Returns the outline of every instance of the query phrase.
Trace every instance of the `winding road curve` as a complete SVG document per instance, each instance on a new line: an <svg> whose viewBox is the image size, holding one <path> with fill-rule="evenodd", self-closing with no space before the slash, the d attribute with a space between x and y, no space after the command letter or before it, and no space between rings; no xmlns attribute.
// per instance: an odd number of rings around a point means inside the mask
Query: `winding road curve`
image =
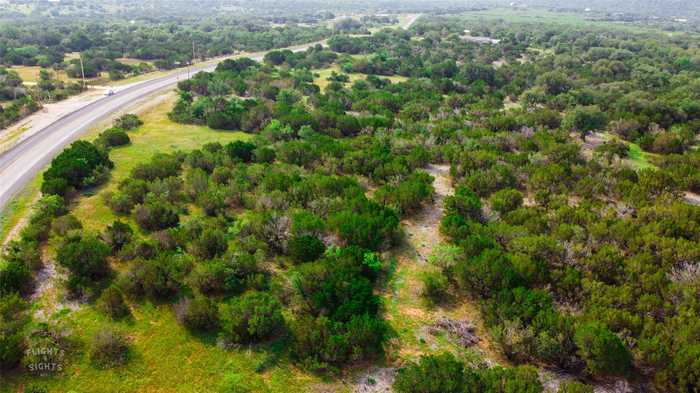
<svg viewBox="0 0 700 393"><path fill-rule="evenodd" d="M115 95L102 97L64 116L30 136L0 155L0 213L8 202L45 166L68 144L78 138L97 122L106 117L127 107L137 101L145 98L152 94L172 88L181 80L188 78L188 70L181 70L166 76L158 77L120 89ZM194 73L214 70L217 62L211 62L207 64L193 67L190 72ZM317 44L322 44L322 41L287 48L296 51L302 51ZM401 28L407 29L417 20L420 15L412 15ZM262 60L266 52L262 52L249 55L251 59L258 61Z"/></svg>

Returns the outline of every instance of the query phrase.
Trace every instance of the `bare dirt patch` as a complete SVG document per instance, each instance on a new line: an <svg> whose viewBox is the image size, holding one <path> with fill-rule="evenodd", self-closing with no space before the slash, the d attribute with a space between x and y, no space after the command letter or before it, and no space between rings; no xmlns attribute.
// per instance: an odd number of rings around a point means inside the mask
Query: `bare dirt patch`
<svg viewBox="0 0 700 393"><path fill-rule="evenodd" d="M44 255L44 266L37 273L35 277L35 288L30 298L32 302L41 306L34 311L34 317L39 320L46 321L56 312L64 309L68 309L74 311L80 308L81 302L77 300L71 300L67 299L65 291L61 285L67 277L65 273L56 266L56 262L51 258Z"/></svg>
<svg viewBox="0 0 700 393"><path fill-rule="evenodd" d="M476 304L468 299L456 305L429 307L421 296L422 286L421 276L437 268L428 263L428 258L444 240L439 232L440 222L444 213L444 198L454 193L448 165L429 165L425 170L433 177L435 193L432 202L411 218L402 221L402 227L406 235L404 246L395 254L397 265L384 296L388 311L386 317L397 332L396 346L389 351L388 356L396 365L406 360L413 360L423 354L447 351L457 352L471 360L489 364L507 364L507 360L502 357L490 341ZM441 318L456 321L470 327L469 331L480 339L468 348L461 344L459 338L450 336L449 332L437 332L435 326Z"/></svg>
<svg viewBox="0 0 700 393"><path fill-rule="evenodd" d="M632 383L621 378L611 378L606 380L593 382L589 381L582 381L585 383L592 384L594 393L625 393L644 392L651 391L649 387L636 383ZM579 380L574 376L565 372L557 370L550 370L540 369L539 376L544 388L544 392L551 393L556 393L562 384L566 382Z"/></svg>
<svg viewBox="0 0 700 393"><path fill-rule="evenodd" d="M435 178L433 185L435 189L435 192L432 203L425 207L413 217L405 220L402 223L406 233L408 242L414 249L416 253L416 257L419 262L425 263L435 247L443 240L439 232L440 221L443 215L444 209L443 204L444 198L454 192L449 175L449 166L445 165L430 165L425 169L429 174Z"/></svg>
<svg viewBox="0 0 700 393"><path fill-rule="evenodd" d="M6 247L13 240L17 237L22 229L28 224L29 220L28 214L19 219L15 225L10 229L2 243L0 250ZM31 205L34 205L40 198L42 194L38 194L31 200Z"/></svg>
<svg viewBox="0 0 700 393"><path fill-rule="evenodd" d="M595 149L599 146L604 144L608 142L610 138L606 135L598 132L587 134L582 144L581 149L582 153L587 160L592 159ZM572 134L571 137L574 138L579 138L578 134Z"/></svg>
<svg viewBox="0 0 700 393"><path fill-rule="evenodd" d="M396 375L397 369L392 367L383 368L379 367L375 367L360 376L354 386L353 392L358 393L384 393L393 392L392 388Z"/></svg>
<svg viewBox="0 0 700 393"><path fill-rule="evenodd" d="M442 331L447 332L449 336L463 347L468 348L477 344L480 340L476 333L476 328L469 320L457 320L444 317L440 317L434 324L432 328L433 333Z"/></svg>
<svg viewBox="0 0 700 393"><path fill-rule="evenodd" d="M684 198L687 203L692 204L698 206L700 206L700 195L689 191L684 193Z"/></svg>

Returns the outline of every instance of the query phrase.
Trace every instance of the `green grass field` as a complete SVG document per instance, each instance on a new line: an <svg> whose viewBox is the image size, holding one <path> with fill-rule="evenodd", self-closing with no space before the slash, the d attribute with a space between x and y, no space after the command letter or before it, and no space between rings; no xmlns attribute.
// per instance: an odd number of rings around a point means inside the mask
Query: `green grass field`
<svg viewBox="0 0 700 393"><path fill-rule="evenodd" d="M523 8L502 7L478 11L471 11L461 14L461 17L468 21L471 20L492 20L501 21L509 23L529 23L548 24L590 28L603 27L607 29L615 28L632 32L645 32L655 34L659 34L660 30L653 26L645 26L637 23L614 22L610 21L600 20L601 15L594 12L587 14L567 12L556 12L538 8Z"/></svg>
<svg viewBox="0 0 700 393"><path fill-rule="evenodd" d="M331 82L326 79L331 75L333 71L339 74L343 72L338 65L334 65L329 67L319 70L315 70L314 74L318 75L314 80L314 84L316 84L323 92ZM358 80L362 80L366 79L367 75L358 73L348 73L349 79L348 86ZM380 77L388 79L393 83L397 83L402 82L409 80L405 76L390 76L386 77L382 76Z"/></svg>
<svg viewBox="0 0 700 393"><path fill-rule="evenodd" d="M653 169L657 167L649 161L649 153L644 152L639 145L633 143L629 143L629 155L628 159L633 168L638 169Z"/></svg>
<svg viewBox="0 0 700 393"><path fill-rule="evenodd" d="M542 9L530 9L508 8L491 8L486 10L476 11L471 11L464 14L469 17L479 17L487 19L500 19L512 22L530 22L538 20L555 21L569 25L574 24L590 23L583 15L579 14L547 11Z"/></svg>
<svg viewBox="0 0 700 393"><path fill-rule="evenodd" d="M225 391L236 392L245 390L229 390L224 387L226 379L238 379L253 392L305 392L310 386L325 385L320 379L304 373L282 360L276 365L262 372L256 372L257 366L275 351L274 343L259 347L247 347L230 350L218 347L214 336L193 336L176 321L171 305L159 305L144 303L132 308L132 317L123 321L114 322L98 313L91 307L84 307L68 316L63 317L75 343L73 348L69 348L63 361L64 372L55 375L41 376L26 374L9 376L0 389L3 393L17 391L29 383L38 383L48 387L50 392L110 393L147 392L208 392ZM93 367L85 350L90 339L97 330L104 325L112 325L128 337L130 344L129 362L120 368L104 370Z"/></svg>
<svg viewBox="0 0 700 393"><path fill-rule="evenodd" d="M28 214L39 192L41 181L41 177L38 176L18 195L10 201L0 215L0 245L2 245L9 235L13 234L13 230Z"/></svg>
<svg viewBox="0 0 700 393"><path fill-rule="evenodd" d="M165 153L180 150L188 151L200 147L204 144L211 142L227 143L234 140L250 138L250 135L240 132L214 131L205 126L185 125L174 123L166 116L173 104L174 97L169 99L141 115L144 125L136 130L130 132L131 145L111 150L110 157L115 165L109 182L97 190L93 190L79 199L73 212L81 221L86 229L100 231L116 218L112 212L104 203L104 193L115 189L119 182L127 177L133 167L140 163L147 162L156 153L160 152Z"/></svg>

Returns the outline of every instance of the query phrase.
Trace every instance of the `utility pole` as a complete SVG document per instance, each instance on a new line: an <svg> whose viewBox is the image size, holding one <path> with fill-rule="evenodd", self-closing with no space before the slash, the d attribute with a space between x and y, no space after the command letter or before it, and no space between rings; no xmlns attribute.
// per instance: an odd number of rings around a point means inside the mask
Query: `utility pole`
<svg viewBox="0 0 700 393"><path fill-rule="evenodd" d="M81 70L82 80L83 86L83 90L85 90L85 84L86 86L85 78L83 62L82 56L82 52L81 51L79 55Z"/></svg>
<svg viewBox="0 0 700 393"><path fill-rule="evenodd" d="M192 58L191 65L194 65L195 61L195 42L193 38L192 43ZM188 66L188 79L190 79L190 66Z"/></svg>

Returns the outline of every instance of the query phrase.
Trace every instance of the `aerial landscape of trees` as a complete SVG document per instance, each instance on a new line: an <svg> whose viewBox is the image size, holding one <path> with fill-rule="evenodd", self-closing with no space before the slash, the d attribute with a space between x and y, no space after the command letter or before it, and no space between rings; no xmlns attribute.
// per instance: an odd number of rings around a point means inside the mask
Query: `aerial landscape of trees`
<svg viewBox="0 0 700 393"><path fill-rule="evenodd" d="M358 34L365 24L395 22L392 18L341 23L327 42L301 51L269 50L260 63L244 56L219 62L215 69L178 82L166 119L175 126L204 128L225 135L244 130L241 140L205 143L195 148L160 151L130 163L125 175L113 179L114 152L129 146L146 123L135 114L122 115L94 139L76 141L55 157L41 178L41 195L19 236L6 247L0 265L0 368L18 373L39 328L29 312L29 299L48 254L67 275L59 284L84 308L95 308L100 327L81 348L95 368L117 370L139 360L128 325L140 309L162 304L200 345L236 352L248 347L267 355L255 368L260 374L286 361L297 370L334 379L375 364L396 369L389 385L395 392L593 392L593 386L622 381L641 391L692 393L700 390L700 207L693 197L700 193L700 41L695 33L670 34L646 26L491 18L469 12L455 15L424 15L409 29L386 29ZM401 352L405 334L388 315L395 303L397 256L408 243L404 228L438 200L433 165L446 165L452 192L441 200L435 232L443 241L427 259L429 273L413 284L427 309L447 310L471 303L485 326L482 333L504 360L477 363L461 351ZM244 33L236 27L117 25L73 32L36 53L55 52L58 65L68 51L81 50L112 60L122 56L161 61L156 67L166 68L191 61L191 33L196 32L203 58L246 50L267 50L331 36L326 26L247 29ZM81 199L96 195L105 208L99 223L77 218ZM555 369L569 376L553 389L544 385L539 371ZM40 326L63 349L60 323L51 320ZM12 70L0 73L8 93L22 85ZM32 34L33 26L15 27L15 39ZM4 63L15 64L15 55L0 51ZM494 41L474 41L468 37L488 37Z"/></svg>

